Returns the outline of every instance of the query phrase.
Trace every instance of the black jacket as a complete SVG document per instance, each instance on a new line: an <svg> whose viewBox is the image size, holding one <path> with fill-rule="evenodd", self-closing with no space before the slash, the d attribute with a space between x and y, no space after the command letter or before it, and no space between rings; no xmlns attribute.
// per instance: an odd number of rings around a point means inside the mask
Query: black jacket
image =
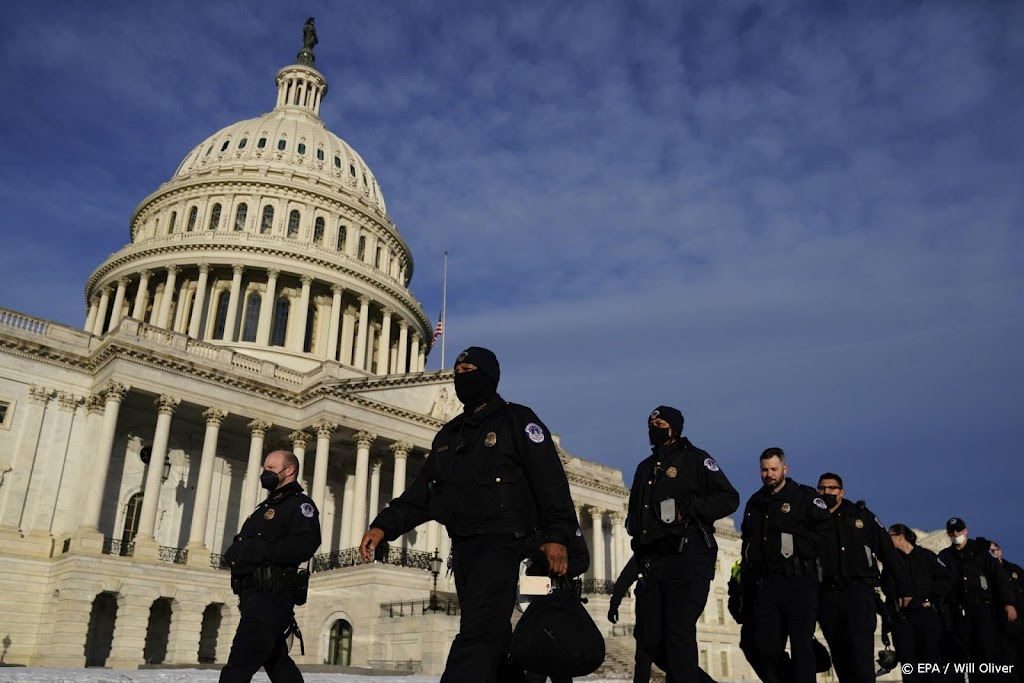
<svg viewBox="0 0 1024 683"><path fill-rule="evenodd" d="M407 490L382 511L370 525L384 531L386 540L392 540L432 518L442 523L452 537L473 535L540 531L541 542L556 542L568 546L579 527L564 470L548 430L530 408L506 402L496 395L471 413L464 412L442 427L435 437L426 464Z"/></svg>
<svg viewBox="0 0 1024 683"><path fill-rule="evenodd" d="M1009 579L1012 590L1013 588L1014 603L1019 613L1024 606L1024 568L1014 563L1004 560L1001 563Z"/></svg>
<svg viewBox="0 0 1024 683"><path fill-rule="evenodd" d="M954 580L950 606L955 609L986 603L1002 606L1014 604L1013 590L1007 573L997 559L990 554L990 542L982 539L968 539L963 550L958 550L952 546L943 549L937 557L949 568Z"/></svg>
<svg viewBox="0 0 1024 683"><path fill-rule="evenodd" d="M788 478L777 494L765 487L753 494L746 504L741 529L742 546L741 553L743 566L744 582L772 573L794 574L799 575L813 572L818 540L831 516L824 502L817 494L816 490Z"/></svg>
<svg viewBox="0 0 1024 683"><path fill-rule="evenodd" d="M304 494L301 486L296 482L292 482L269 494L248 517L224 557L233 575L249 574L259 567L296 567L310 559L321 544L321 531L318 511L312 500Z"/></svg>
<svg viewBox="0 0 1024 683"><path fill-rule="evenodd" d="M635 555L633 555L623 568L614 583L612 594L610 600L610 606L617 608L620 604L631 586L638 580L640 569L639 564Z"/></svg>
<svg viewBox="0 0 1024 683"><path fill-rule="evenodd" d="M878 562L882 563L891 576L885 588L896 592L887 594L890 598L911 596L911 585L904 565L886 529L875 515L862 504L843 500L832 514L830 523L824 524L817 544L823 588L836 587L842 588L845 580L863 581L872 585L879 585L880 577Z"/></svg>
<svg viewBox="0 0 1024 683"><path fill-rule="evenodd" d="M953 584L953 578L948 569L933 551L915 545L908 555L898 551L899 563L905 568L910 584L910 593L896 593L895 580L892 575L892 570L896 567L896 563L885 562L882 578L882 584L892 606L894 599L909 595L912 599L906 610L914 610L929 606L939 608L946 603Z"/></svg>

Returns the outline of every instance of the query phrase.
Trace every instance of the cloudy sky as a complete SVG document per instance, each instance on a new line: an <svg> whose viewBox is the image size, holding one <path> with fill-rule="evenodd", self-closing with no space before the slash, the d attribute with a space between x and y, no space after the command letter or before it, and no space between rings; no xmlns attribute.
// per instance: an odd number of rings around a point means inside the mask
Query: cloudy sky
<svg viewBox="0 0 1024 683"><path fill-rule="evenodd" d="M91 271L128 241L128 221L135 204L169 178L185 154L217 129L273 108L276 70L294 60L306 16L315 15L320 39L316 65L330 81L322 117L370 164L417 263L412 288L432 319L440 309L442 253L450 252L447 363L466 344L489 345L503 362L505 398L532 405L574 454L622 468L627 482L646 451L646 415L663 402L684 411L687 436L717 457L745 499L759 486L757 455L770 444L786 448L795 480L811 484L827 469L844 475L848 497L865 498L884 521L938 529L952 514L966 518L973 533L1000 539L1010 559L1024 560L1019 492L1024 476L1020 428L1024 414L1024 84L1024 5L1013 0L621 2L582 1L337 3L169 2L69 2L6 3L0 13L0 59L5 105L0 111L0 222L0 305L76 326L84 321L83 285Z"/></svg>

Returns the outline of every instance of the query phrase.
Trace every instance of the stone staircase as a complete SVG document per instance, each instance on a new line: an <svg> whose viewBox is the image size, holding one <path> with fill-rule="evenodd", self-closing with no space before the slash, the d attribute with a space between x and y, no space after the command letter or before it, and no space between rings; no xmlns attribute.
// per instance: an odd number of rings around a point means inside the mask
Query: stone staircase
<svg viewBox="0 0 1024 683"><path fill-rule="evenodd" d="M636 641L631 635L606 635L605 640L606 653L604 662L592 676L596 678L632 680L634 665L634 660ZM665 681L664 673L654 665L651 678L652 683Z"/></svg>

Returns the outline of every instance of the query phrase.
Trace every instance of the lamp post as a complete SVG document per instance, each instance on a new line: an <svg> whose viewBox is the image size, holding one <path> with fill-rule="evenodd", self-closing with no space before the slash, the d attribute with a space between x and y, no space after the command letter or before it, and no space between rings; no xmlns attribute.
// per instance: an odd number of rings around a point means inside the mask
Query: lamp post
<svg viewBox="0 0 1024 683"><path fill-rule="evenodd" d="M438 602L437 593L437 582L442 563L442 559L439 554L439 551L436 547L434 554L430 561L431 572L433 576L433 589L431 593L429 602L428 609L435 612L442 609Z"/></svg>

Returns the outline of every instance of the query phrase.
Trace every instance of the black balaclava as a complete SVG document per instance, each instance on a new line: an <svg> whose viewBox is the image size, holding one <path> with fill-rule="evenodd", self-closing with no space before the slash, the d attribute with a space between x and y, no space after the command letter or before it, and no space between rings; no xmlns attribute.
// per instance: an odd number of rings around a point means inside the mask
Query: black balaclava
<svg viewBox="0 0 1024 683"><path fill-rule="evenodd" d="M484 402L496 394L497 388L500 378L500 367L497 359L493 352L485 348L479 347L469 347L457 356L455 364L468 363L476 366L477 370L464 373L456 373L454 378L455 392L460 401L466 406L474 406Z"/></svg>
<svg viewBox="0 0 1024 683"><path fill-rule="evenodd" d="M669 424L669 428L655 427L649 425L649 437L651 445L656 447L663 445L670 439L678 439L682 433L684 421L682 413L676 408L665 406L660 406L653 411L649 417L649 422L658 418L664 420Z"/></svg>

